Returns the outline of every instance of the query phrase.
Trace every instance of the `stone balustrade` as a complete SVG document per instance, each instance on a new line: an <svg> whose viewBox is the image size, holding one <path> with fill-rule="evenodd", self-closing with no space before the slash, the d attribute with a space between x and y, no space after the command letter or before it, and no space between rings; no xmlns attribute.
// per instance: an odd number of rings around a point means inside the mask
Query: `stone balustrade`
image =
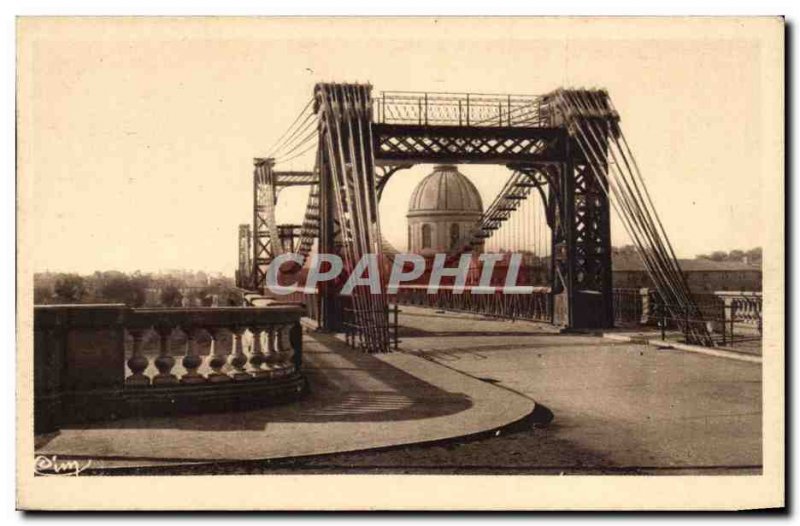
<svg viewBox="0 0 800 526"><path fill-rule="evenodd" d="M731 312L727 317L738 322L760 327L762 320L761 314L762 308L762 294L758 292L719 291L714 294L721 299L725 307Z"/></svg>
<svg viewBox="0 0 800 526"><path fill-rule="evenodd" d="M729 333L732 339L737 326L741 329L748 329L755 330L758 336L761 337L763 329L762 310L762 294L757 292L722 291L714 293L717 297L722 302L724 315L724 332Z"/></svg>
<svg viewBox="0 0 800 526"><path fill-rule="evenodd" d="M297 398L305 390L305 381L300 371L302 362L302 331L299 320L305 311L297 305L276 304L260 307L181 308L134 309L121 305L71 305L37 306L34 313L35 405L37 431L53 430L66 423L141 415L218 411L248 408Z"/></svg>
<svg viewBox="0 0 800 526"><path fill-rule="evenodd" d="M255 308L230 307L207 309L134 309L126 320L125 329L132 339L132 350L126 363L131 374L125 378L125 387L143 387L155 385L214 383L286 376L296 369L294 348L291 342L293 330L298 332L294 337L299 340L299 311L286 305ZM183 334L185 343L180 364L183 370L180 378L173 373L177 361L173 356L171 345L175 331ZM151 358L144 353L143 338L150 330L158 335L158 356ZM231 336L233 347L226 349L221 343L224 332ZM208 337L207 357L202 355L200 339L203 335ZM152 365L158 372L151 376L145 373ZM205 375L200 372L204 364L209 370Z"/></svg>
<svg viewBox="0 0 800 526"><path fill-rule="evenodd" d="M718 291L713 293L693 294L693 299L716 343L723 346L729 346L741 342L750 342L759 340L762 335L762 292L738 291ZM662 325L668 329L674 329L680 325L665 308L655 289L614 289L614 306L615 322L618 326L645 325Z"/></svg>

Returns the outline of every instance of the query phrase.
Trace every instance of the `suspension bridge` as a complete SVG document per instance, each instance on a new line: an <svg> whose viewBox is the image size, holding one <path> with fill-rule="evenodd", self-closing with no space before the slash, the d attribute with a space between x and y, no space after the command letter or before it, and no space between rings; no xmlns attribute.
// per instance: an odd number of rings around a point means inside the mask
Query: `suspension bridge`
<svg viewBox="0 0 800 526"><path fill-rule="evenodd" d="M240 225L238 287L265 294L268 265L283 253L298 253L304 262L316 252L341 256L346 271L352 271L365 253L391 258L393 252L382 236L378 205L389 180L414 165L431 163L500 165L508 168L508 178L478 221L454 243L448 260L467 253L523 251L548 261L550 282L526 296L484 296L465 291L457 300L470 308L514 315L526 309L533 317L568 329L600 329L614 326L610 218L613 209L636 248L655 287L658 302L681 327L690 343L712 345L711 336L678 264L676 256L634 156L620 126L620 116L606 90L558 89L543 95L454 93L383 92L376 96L369 84L317 83L309 101L265 156L254 160L252 225ZM452 290L419 293L412 286L394 294L372 294L367 287L358 287L345 300L336 284L322 284L313 293L314 311L321 329L340 332L345 324L353 330L358 346L368 352L387 352L390 340L388 302L402 296L416 298L416 303L438 306L456 301ZM302 224L277 224L275 210L282 189L293 186L310 187ZM281 171L281 165L315 151L314 164L303 171ZM301 265L282 272L301 274Z"/></svg>

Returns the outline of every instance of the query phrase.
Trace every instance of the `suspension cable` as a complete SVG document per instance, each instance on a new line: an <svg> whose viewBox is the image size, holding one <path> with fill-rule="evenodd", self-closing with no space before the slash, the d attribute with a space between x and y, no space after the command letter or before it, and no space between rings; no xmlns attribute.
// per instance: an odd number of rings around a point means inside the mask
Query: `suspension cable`
<svg viewBox="0 0 800 526"><path fill-rule="evenodd" d="M313 102L313 96L306 104L297 116L292 123L267 151L270 152L266 157L273 157L278 150L278 146L281 142L283 140L309 108Z"/></svg>

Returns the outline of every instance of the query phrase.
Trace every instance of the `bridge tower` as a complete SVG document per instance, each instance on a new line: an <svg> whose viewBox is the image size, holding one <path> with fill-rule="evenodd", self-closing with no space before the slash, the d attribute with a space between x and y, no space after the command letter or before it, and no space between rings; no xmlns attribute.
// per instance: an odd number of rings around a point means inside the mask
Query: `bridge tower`
<svg viewBox="0 0 800 526"><path fill-rule="evenodd" d="M613 328L613 305L610 218L610 207L607 182L608 168L607 137L597 137L602 154L590 162L576 140L575 131L581 124L577 120L585 117L565 114L563 105L557 103L555 94L547 94L542 99L542 117L547 125L566 130L563 160L550 171L557 179L551 186L551 198L556 201L555 208L561 212L554 215L552 243L553 273L552 293L554 323L569 329ZM594 118L600 121L613 117L613 111L607 106L598 110ZM608 101L604 91L597 100Z"/></svg>
<svg viewBox="0 0 800 526"><path fill-rule="evenodd" d="M278 239L278 228L275 218L275 207L277 200L277 193L274 170L274 160L270 158L255 158L254 163L252 248L253 252L252 263L253 267L252 278L253 287L256 291L264 292L266 284L266 276L268 265L274 257L282 253L282 246Z"/></svg>

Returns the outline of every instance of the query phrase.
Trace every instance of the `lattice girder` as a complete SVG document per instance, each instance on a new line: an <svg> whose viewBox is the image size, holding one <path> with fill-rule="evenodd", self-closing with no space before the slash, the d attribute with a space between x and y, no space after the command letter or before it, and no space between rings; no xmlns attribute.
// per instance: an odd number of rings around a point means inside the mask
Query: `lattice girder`
<svg viewBox="0 0 800 526"><path fill-rule="evenodd" d="M509 163L559 161L563 159L563 146L564 130L556 128L530 127L492 127L434 126L375 124L373 128L373 146L376 163L393 164L400 162L423 163L472 163L505 164Z"/></svg>

